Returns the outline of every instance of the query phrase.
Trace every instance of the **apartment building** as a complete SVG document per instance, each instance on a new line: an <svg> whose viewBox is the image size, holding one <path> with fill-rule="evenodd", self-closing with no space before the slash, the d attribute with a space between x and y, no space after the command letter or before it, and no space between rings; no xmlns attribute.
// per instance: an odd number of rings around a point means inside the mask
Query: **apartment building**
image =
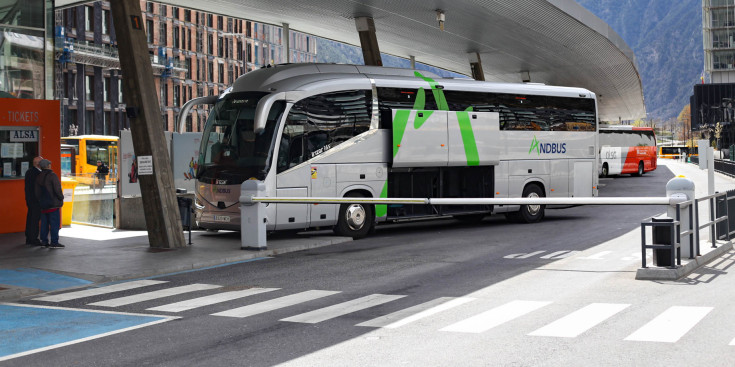
<svg viewBox="0 0 735 367"><path fill-rule="evenodd" d="M173 131L181 106L189 99L222 93L240 75L264 66L286 62L316 62L316 37L290 30L290 58L285 53L285 35L282 27L148 1L140 1L163 122L163 129ZM117 57L116 39L108 0L56 10L56 59L57 63L56 94L62 105L62 136L89 134L116 135L118 130L130 127L124 112L125 103L121 82L122 75ZM186 118L186 131L202 131L207 115L207 108L198 108Z"/></svg>

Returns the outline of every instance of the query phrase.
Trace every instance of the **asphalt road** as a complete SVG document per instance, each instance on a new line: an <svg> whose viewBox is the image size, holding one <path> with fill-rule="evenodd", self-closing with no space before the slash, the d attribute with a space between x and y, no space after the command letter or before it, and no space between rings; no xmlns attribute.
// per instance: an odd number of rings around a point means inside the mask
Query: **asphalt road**
<svg viewBox="0 0 735 367"><path fill-rule="evenodd" d="M633 280L640 258L635 256L639 243L608 243L638 227L644 218L663 212L666 208L649 206L586 206L559 210L548 210L544 222L532 225L507 223L502 216L491 217L476 226L448 220L386 225L366 239L252 262L156 278L160 283L130 290L52 303L59 307L181 317L174 320L8 360L0 364L21 366L70 365L83 366L106 365L231 365L268 366L280 364L324 366L458 365L633 365L666 361L708 362L712 365L733 365L735 346L727 346L735 332L692 329L698 343L686 339L671 341L647 339L647 329L635 334L641 326L673 307L686 314L704 314L700 320L715 329L718 322L711 317L735 306L719 289L724 279L700 274L683 282L659 283ZM601 180L600 196L665 196L665 183L674 176L665 166L642 177L622 176ZM601 318L600 325L574 336L562 335L585 325L563 323L544 329L540 328L575 312ZM218 287L150 300L119 299L148 292L189 286L202 283ZM198 298L240 292L241 298L220 302L201 300L202 306L178 312L154 308ZM701 306L686 295L699 292L698 299L712 299L713 306ZM44 301L30 300L26 304L51 305ZM700 351L706 346L720 356ZM720 264L725 272L730 262Z"/></svg>

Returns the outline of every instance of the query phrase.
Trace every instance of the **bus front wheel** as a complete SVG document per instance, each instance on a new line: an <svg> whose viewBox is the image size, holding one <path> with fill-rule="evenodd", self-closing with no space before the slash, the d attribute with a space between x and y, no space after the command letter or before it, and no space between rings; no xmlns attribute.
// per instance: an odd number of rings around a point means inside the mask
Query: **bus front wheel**
<svg viewBox="0 0 735 367"><path fill-rule="evenodd" d="M532 223L540 222L543 218L545 214L545 205L521 205L519 212L508 213L507 217L511 222ZM522 197L527 198L538 198L545 197L542 189L537 184L529 184L524 188Z"/></svg>
<svg viewBox="0 0 735 367"><path fill-rule="evenodd" d="M375 225L375 221L374 206L367 204L350 203L340 205L337 224L334 229L335 233L342 236L352 237L353 239L357 239L365 237ZM345 197L362 197L362 195L354 193L350 193Z"/></svg>

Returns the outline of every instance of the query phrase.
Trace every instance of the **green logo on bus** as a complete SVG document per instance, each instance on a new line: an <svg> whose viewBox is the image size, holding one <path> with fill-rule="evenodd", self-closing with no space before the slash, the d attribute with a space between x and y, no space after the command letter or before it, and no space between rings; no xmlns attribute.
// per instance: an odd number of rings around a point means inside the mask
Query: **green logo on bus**
<svg viewBox="0 0 735 367"><path fill-rule="evenodd" d="M529 155L535 149L538 155L540 155L539 145L539 141L537 139L535 134L531 143L531 146L529 150Z"/></svg>

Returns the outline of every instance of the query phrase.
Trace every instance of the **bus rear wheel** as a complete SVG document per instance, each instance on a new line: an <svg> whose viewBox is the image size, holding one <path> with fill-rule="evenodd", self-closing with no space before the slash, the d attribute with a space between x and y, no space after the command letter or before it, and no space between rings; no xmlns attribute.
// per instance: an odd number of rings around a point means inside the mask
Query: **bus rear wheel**
<svg viewBox="0 0 735 367"><path fill-rule="evenodd" d="M644 163L641 161L638 166L637 172L632 175L634 176L642 176L644 173Z"/></svg>
<svg viewBox="0 0 735 367"><path fill-rule="evenodd" d="M540 222L543 218L545 214L545 205L521 205L519 212L508 213L506 216L511 222L528 223L533 223ZM527 198L538 198L545 197L542 189L537 184L529 184L524 188L522 197Z"/></svg>
<svg viewBox="0 0 735 367"><path fill-rule="evenodd" d="M365 237L375 225L375 221L374 206L367 204L349 203L340 205L337 224L334 228L334 232L339 235L357 239ZM345 197L363 197L362 195L355 193L350 193Z"/></svg>

